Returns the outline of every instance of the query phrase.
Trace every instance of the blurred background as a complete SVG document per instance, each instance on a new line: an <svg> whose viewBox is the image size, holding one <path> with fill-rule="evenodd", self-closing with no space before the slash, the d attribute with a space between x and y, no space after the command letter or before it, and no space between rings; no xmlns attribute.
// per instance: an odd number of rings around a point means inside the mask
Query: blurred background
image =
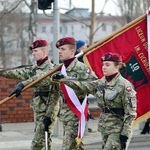
<svg viewBox="0 0 150 150"><path fill-rule="evenodd" d="M142 15L145 14L149 7L150 0L138 0L134 1L130 0L69 0L0 0L0 60L0 68L5 68L28 64L33 64L33 60L29 49L29 45L36 39L45 39L49 41L49 46L50 50L49 54L52 61L57 57L57 53L54 54L56 50L55 43L57 39L66 36L71 36L78 40L81 39L85 41L89 46L107 36L121 27Z"/></svg>

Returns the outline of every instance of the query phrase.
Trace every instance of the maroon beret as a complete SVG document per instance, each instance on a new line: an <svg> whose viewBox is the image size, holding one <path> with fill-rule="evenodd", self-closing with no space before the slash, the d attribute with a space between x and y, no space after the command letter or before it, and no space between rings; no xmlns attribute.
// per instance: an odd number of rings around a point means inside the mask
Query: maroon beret
<svg viewBox="0 0 150 150"><path fill-rule="evenodd" d="M119 54L115 53L113 53L109 52L109 53L104 54L101 59L102 63L104 61L108 61L121 62L122 60L121 56Z"/></svg>
<svg viewBox="0 0 150 150"><path fill-rule="evenodd" d="M40 47L47 46L48 44L49 43L45 40L37 40L35 41L31 44L29 48L30 48L30 50Z"/></svg>
<svg viewBox="0 0 150 150"><path fill-rule="evenodd" d="M67 45L67 44L70 45L76 45L76 42L74 38L70 37L66 37L59 39L56 43L56 47L59 48L60 46Z"/></svg>

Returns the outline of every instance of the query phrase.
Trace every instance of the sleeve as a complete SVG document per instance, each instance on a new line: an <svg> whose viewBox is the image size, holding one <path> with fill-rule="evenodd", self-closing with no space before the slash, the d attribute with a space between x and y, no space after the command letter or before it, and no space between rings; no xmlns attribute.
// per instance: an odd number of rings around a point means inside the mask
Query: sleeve
<svg viewBox="0 0 150 150"><path fill-rule="evenodd" d="M45 72L40 72L42 73L39 73L33 76L22 82L24 86L25 86L35 81L36 80L40 79L39 78L45 74ZM36 85L40 84L40 86L43 86L51 84L50 83L50 77L49 76L47 77L42 79L37 83L36 84Z"/></svg>
<svg viewBox="0 0 150 150"><path fill-rule="evenodd" d="M6 71L0 72L0 76L2 76L6 78L18 80L23 81L23 80L27 80L29 77L29 72L28 74L29 70L30 69L24 68L20 69L8 70Z"/></svg>
<svg viewBox="0 0 150 150"><path fill-rule="evenodd" d="M89 79L85 80L81 80L81 82L79 78L79 81L77 78L76 80L72 80L64 81L64 83L75 90L81 90L87 93L88 94L92 94L93 96L95 92L95 88L98 86L99 80L89 81L87 80ZM70 78L68 77L67 77L68 79Z"/></svg>
<svg viewBox="0 0 150 150"><path fill-rule="evenodd" d="M129 83L125 85L125 90L124 92L125 96L123 102L124 109L125 113L124 118L123 126L121 134L126 136L129 137L130 137L131 132L132 128L132 124L136 117L136 110L137 106L136 93L133 88L132 84Z"/></svg>

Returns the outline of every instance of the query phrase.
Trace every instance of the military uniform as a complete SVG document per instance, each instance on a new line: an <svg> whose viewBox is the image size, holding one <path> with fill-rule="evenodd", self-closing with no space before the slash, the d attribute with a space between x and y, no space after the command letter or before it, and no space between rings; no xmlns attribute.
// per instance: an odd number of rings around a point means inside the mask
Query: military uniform
<svg viewBox="0 0 150 150"><path fill-rule="evenodd" d="M102 137L104 144L103 146L105 150L120 150L121 146L120 135L122 135L128 138L128 140L126 144L126 150L127 148L132 136L132 124L134 120L136 117L136 93L134 90L133 86L129 81L122 77L120 73L118 73L112 80L108 82L105 77L102 78L95 81L89 82L80 82L74 81L70 82L66 81L63 82L74 89L78 89L81 91L86 91L89 93L94 95L97 100L97 103L101 110L101 112L98 125L98 131L101 132Z"/></svg>
<svg viewBox="0 0 150 150"><path fill-rule="evenodd" d="M45 136L45 132L44 128L45 128L43 121L44 117L46 116L50 118L52 122L52 123L49 127L49 139L48 137L49 145L49 150L51 150L51 134L53 130L54 124L56 123L57 117L59 110L59 103L60 95L59 88L58 84L51 83L51 84L47 83L43 81L40 81L40 82L36 84L32 87L34 92L34 96L32 101L31 103L31 107L33 110L35 114L35 123L36 121L35 133L34 137L32 141L31 148L33 150L45 150L45 142L44 144ZM48 71L53 69L54 67L52 63L48 60L46 60L40 65L33 65L32 67L28 67L19 69L12 70L8 70L0 74L2 76L7 78L14 79L21 81L23 82L21 83L25 86L33 81L38 78L40 74L46 73Z"/></svg>
<svg viewBox="0 0 150 150"><path fill-rule="evenodd" d="M61 98L61 103L59 115L59 120L63 122L64 134L62 149L63 150L76 150L77 144L75 140L77 138L78 134L78 125L79 121L77 117L72 111L69 107L64 96L63 92L61 91L60 90ZM79 62L77 58L75 58L66 69L67 75L72 78L77 78L88 79L86 78L91 79L96 78L95 74L92 72L91 71L84 63L80 62ZM87 94L86 92L81 91L78 89L76 90L74 90L80 102L81 103L82 103L84 99ZM84 150L84 145L81 141L81 143L78 150ZM45 78L42 83L46 83L48 84L50 80L49 78Z"/></svg>
<svg viewBox="0 0 150 150"><path fill-rule="evenodd" d="M75 114L72 111L68 106L66 102L64 96L62 102L61 106L60 113L59 117L60 119L63 123L64 128L65 132L63 143L63 150L74 150L75 146L75 145L70 149L69 149L72 143L74 143L75 138L77 137L78 129L78 123L79 121ZM84 64L78 61L76 57L66 69L67 74L69 77L78 78L86 79L87 78L91 78L96 77L92 75L88 67ZM77 89L75 92L77 96L81 102L81 104L87 94ZM80 150L84 149L82 145L80 148ZM63 92L62 95L63 97Z"/></svg>
<svg viewBox="0 0 150 150"><path fill-rule="evenodd" d="M85 64L81 62L76 58L74 56L76 49L75 44L76 46L76 42L74 38L70 37L64 37L66 38L59 39L56 43L56 47L59 48L60 58L62 53L62 60L65 67L66 74L70 77L77 78L81 78L85 79L90 78L94 78L95 76L91 71ZM65 93L60 85L62 91L61 93L62 97L62 101L61 106L59 117L60 119L63 123L64 130L64 134L62 150L84 150L84 146L82 142L78 145L77 141L76 143L76 138L78 137L79 121L77 114L75 114L69 105L69 103L67 102L69 98L65 96ZM82 104L87 94L86 92L80 91L79 89L75 89L77 90L74 90L75 95L74 97L78 96L77 97L77 102L79 99L79 104ZM67 51L70 55L67 56L67 59L64 55L65 52L63 51ZM68 93L71 93L69 90ZM73 98L70 99L73 101Z"/></svg>

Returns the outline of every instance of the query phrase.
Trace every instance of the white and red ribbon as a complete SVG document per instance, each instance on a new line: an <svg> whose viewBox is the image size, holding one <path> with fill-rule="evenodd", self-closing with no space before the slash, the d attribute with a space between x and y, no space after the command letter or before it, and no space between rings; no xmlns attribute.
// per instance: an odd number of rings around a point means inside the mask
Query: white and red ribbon
<svg viewBox="0 0 150 150"><path fill-rule="evenodd" d="M78 138L82 138L84 134L86 123L88 112L87 95L84 99L82 105L80 102L78 98L73 89L63 83L60 83L61 88L63 92L65 100L67 104L72 111L77 117L79 119L78 130ZM62 74L67 75L65 66L63 65L61 70Z"/></svg>

